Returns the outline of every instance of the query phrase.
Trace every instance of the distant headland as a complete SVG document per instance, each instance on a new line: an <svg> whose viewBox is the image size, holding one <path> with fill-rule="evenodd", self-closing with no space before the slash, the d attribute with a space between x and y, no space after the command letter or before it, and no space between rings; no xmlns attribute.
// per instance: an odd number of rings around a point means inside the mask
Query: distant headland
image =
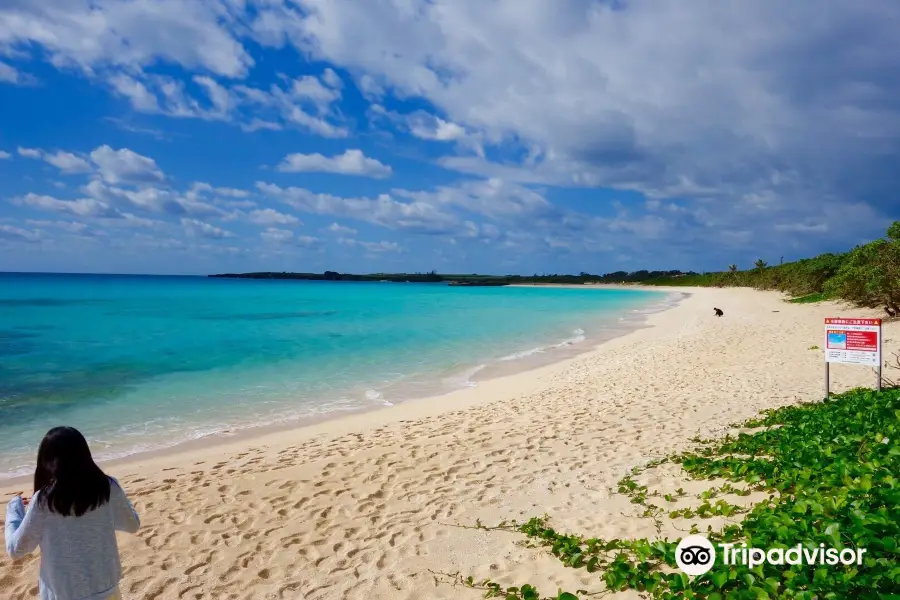
<svg viewBox="0 0 900 600"><path fill-rule="evenodd" d="M644 283L663 279L667 280L697 274L692 272L670 271L645 271L629 272L621 271L599 275L583 272L577 275L545 274L528 276L516 275L442 274L433 271L426 273L396 273L352 274L328 271L321 273L265 272L212 274L208 276L215 278L264 279L322 281L342 281L404 283L441 283L451 286L499 286L529 284L579 284Z"/></svg>

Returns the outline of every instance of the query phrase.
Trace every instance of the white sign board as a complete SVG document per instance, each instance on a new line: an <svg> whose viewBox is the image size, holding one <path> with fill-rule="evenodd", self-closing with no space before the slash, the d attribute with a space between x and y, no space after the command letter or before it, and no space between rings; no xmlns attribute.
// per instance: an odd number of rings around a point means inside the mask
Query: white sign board
<svg viewBox="0 0 900 600"><path fill-rule="evenodd" d="M877 367L881 366L882 332L882 319L825 318L826 335L825 360L830 363L841 363Z"/></svg>

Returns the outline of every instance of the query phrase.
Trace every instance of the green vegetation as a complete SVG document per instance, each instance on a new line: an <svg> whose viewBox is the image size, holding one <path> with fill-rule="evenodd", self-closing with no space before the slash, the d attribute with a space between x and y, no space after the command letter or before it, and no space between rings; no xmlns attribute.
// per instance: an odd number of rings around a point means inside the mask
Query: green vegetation
<svg viewBox="0 0 900 600"><path fill-rule="evenodd" d="M525 537L528 545L548 551L566 566L597 574L597 589L542 596L532 584L505 588L490 580L479 581L456 574L437 573L438 580L482 590L485 597L512 600L576 600L631 589L653 599L738 600L789 598L797 600L854 599L896 600L900 591L900 452L900 388L878 392L860 389L818 403L793 406L771 411L742 425L757 431L701 443L694 451L669 457L638 469L620 482L619 492L628 495L633 503L645 507L644 516L655 519L659 531L662 518L682 519L746 513L742 523L714 531L709 525L704 534L714 544L734 543L762 549L791 548L801 543L805 548L867 549L861 564L845 565L724 565L718 546L716 563L708 573L692 579L675 568L676 539L608 540L556 532L546 517L488 527L477 522L476 529L512 531ZM699 496L704 502L694 510L667 511L656 503L676 501L672 495L662 495L634 482L632 476L664 462L678 463L691 479L727 481ZM748 510L713 498L722 492L745 496L752 491L765 491L768 497ZM699 526L686 523L684 529L697 534Z"/></svg>
<svg viewBox="0 0 900 600"><path fill-rule="evenodd" d="M770 267L760 258L751 270L739 271L731 264L728 271L674 278L663 277L643 282L648 284L663 285L713 286L718 287L737 286L782 291L794 297L793 302L810 303L830 299L844 300L860 306L872 308L881 307L890 316L900 315L900 220L888 229L886 238L879 239L842 254L828 254Z"/></svg>

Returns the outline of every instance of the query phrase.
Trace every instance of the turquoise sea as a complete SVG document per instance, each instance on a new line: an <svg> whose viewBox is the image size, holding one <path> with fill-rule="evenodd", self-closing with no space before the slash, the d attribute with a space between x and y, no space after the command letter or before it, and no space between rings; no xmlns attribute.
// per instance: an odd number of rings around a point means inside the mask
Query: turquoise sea
<svg viewBox="0 0 900 600"><path fill-rule="evenodd" d="M549 361L636 326L646 314L673 300L666 294L633 290L525 288L473 288L420 284L230 280L194 277L22 274L0 274L0 479L32 470L37 444L48 428L63 423L83 430L101 459L170 446L225 430L326 417L348 411L359 411L475 385L478 375L519 364L524 368L539 360Z"/></svg>

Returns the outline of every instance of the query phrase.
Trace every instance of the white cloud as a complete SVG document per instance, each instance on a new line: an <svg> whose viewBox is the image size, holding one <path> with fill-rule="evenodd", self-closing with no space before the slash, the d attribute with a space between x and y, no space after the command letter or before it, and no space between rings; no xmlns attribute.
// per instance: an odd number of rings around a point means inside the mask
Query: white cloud
<svg viewBox="0 0 900 600"><path fill-rule="evenodd" d="M323 172L364 176L376 178L384 178L390 176L392 172L391 167L382 163L376 159L366 157L360 149L349 149L342 154L331 157L327 157L319 153L309 154L296 153L287 155L277 169L282 172Z"/></svg>
<svg viewBox="0 0 900 600"><path fill-rule="evenodd" d="M335 222L330 225L326 228L329 232L340 235L355 235L357 232L357 230L349 227L344 226Z"/></svg>
<svg viewBox="0 0 900 600"><path fill-rule="evenodd" d="M492 161L444 162L450 168L523 182L635 190L656 198L683 197L690 191L718 199L720 212L731 211L733 221L743 218L735 204L744 193L774 191L789 200L772 208L783 217L822 213L821 197L829 195L844 203L864 194L889 214L900 177L895 168L900 127L900 63L894 50L900 15L893 0L837 0L823 13L818 2L799 0L786 12L782 2L763 0L750 4L736 0L632 2L568 2L549 10L546 3L518 0L384 3L363 2L329 3L305 0L298 11L281 6L260 10L268 20L267 39L292 44L313 58L337 64L355 74L359 88L372 99L384 94L421 99L435 107L445 123L456 125L496 150ZM436 123L431 128L412 127L421 137L459 139L460 130Z"/></svg>
<svg viewBox="0 0 900 600"><path fill-rule="evenodd" d="M312 247L320 245L320 240L314 236L302 235L300 236L296 236L296 244L303 247Z"/></svg>
<svg viewBox="0 0 900 600"><path fill-rule="evenodd" d="M250 220L254 223L261 225L295 225L300 223L300 220L293 215L282 213L270 208L266 208L252 211L249 215Z"/></svg>
<svg viewBox="0 0 900 600"><path fill-rule="evenodd" d="M210 239L223 239L236 237L233 233L207 223L194 219L186 218L182 218L181 223L186 232L193 237L200 237Z"/></svg>
<svg viewBox="0 0 900 600"><path fill-rule="evenodd" d="M144 186L136 190L107 185L98 180L93 180L83 187L82 191L91 197L110 204L115 204L137 210L173 216L214 217L225 217L223 210L198 198L196 194L189 191L182 196L172 190L159 188L151 186Z"/></svg>
<svg viewBox="0 0 900 600"><path fill-rule="evenodd" d="M229 91L211 78L207 76L195 76L193 79L195 83L202 87L205 91L213 107L213 114L224 118L230 111L232 102Z"/></svg>
<svg viewBox="0 0 900 600"><path fill-rule="evenodd" d="M241 198L246 198L250 195L247 191L239 189L233 188L222 187L218 187L213 189L214 193L218 195L227 197L240 199Z"/></svg>
<svg viewBox="0 0 900 600"><path fill-rule="evenodd" d="M333 138L348 137L350 125L339 104L352 80L367 99L384 98L387 105L427 106L430 110L392 117L390 124L421 139L454 142L440 166L488 180L423 191L396 191L375 197L339 197L296 188L259 188L301 210L411 231L451 233L508 241L517 231L543 230L539 238L552 246L578 248L571 235L589 223L599 231L669 239L667 245L697 248L720 237L765 245L755 234L765 229L773 240L809 237L828 230L833 244L865 237L893 211L900 175L896 168L900 130L900 64L895 48L900 15L893 0L834 0L826 12L813 0L791 2L722 0L575 1L552 5L531 0L409 0L390 2L302 0L211 0L207 2L87 0L11 1L0 7L0 56L48 57L57 68L78 70L127 99L137 111L232 122L247 131L291 129ZM528 189L524 184L611 188L640 192L655 202L596 222L553 206L554 191ZM244 81L254 63L244 46L295 47L310 64L334 64L319 74L262 83ZM151 206L173 215L199 216L210 204L167 189L149 193L121 189L102 201L117 207ZM108 184L160 183L164 176L154 164L146 180L116 178L116 169L107 169ZM867 217L843 229L840 215L857 197ZM20 155L46 159L42 151L22 149ZM413 144L402 150L407 157L422 151ZM354 169L367 170L361 151ZM480 218L501 225L497 234Z"/></svg>
<svg viewBox="0 0 900 600"><path fill-rule="evenodd" d="M156 95L151 92L143 83L130 76L123 74L118 74L110 78L109 82L113 89L117 94L129 99L133 108L138 111L152 113L160 110Z"/></svg>
<svg viewBox="0 0 900 600"><path fill-rule="evenodd" d="M385 95L386 91L383 85L373 77L367 73L363 73L357 80L357 86L367 100L374 101L380 100Z"/></svg>
<svg viewBox="0 0 900 600"><path fill-rule="evenodd" d="M284 116L285 120L311 132L326 138L341 138L345 137L349 134L346 129L334 125L321 118L312 116L298 106L292 106L286 112Z"/></svg>
<svg viewBox="0 0 900 600"><path fill-rule="evenodd" d="M366 198L347 198L326 194L318 194L302 188L291 187L283 188L273 184L258 182L257 187L263 194L277 199L299 210L310 213L349 218L372 223L393 229L400 229L418 233L443 234L456 232L461 225L460 218L431 203L414 200L410 202L403 202L396 200L388 194L383 194L374 199Z"/></svg>
<svg viewBox="0 0 900 600"><path fill-rule="evenodd" d="M401 252L402 248L398 243L385 241L376 242L362 241L349 238L340 238L338 242L347 246L364 248L366 251L378 253L381 252Z"/></svg>
<svg viewBox="0 0 900 600"><path fill-rule="evenodd" d="M327 85L332 88L338 89L342 87L343 83L341 79L334 70L330 68L326 68L322 75L322 81Z"/></svg>
<svg viewBox="0 0 900 600"><path fill-rule="evenodd" d="M369 108L369 117L375 122L385 120L400 129L407 130L415 137L426 140L448 142L452 141L461 142L463 147L474 150L480 155L482 154L480 136L475 134L469 134L464 127L422 110L404 114L392 111L379 104L372 104Z"/></svg>
<svg viewBox="0 0 900 600"><path fill-rule="evenodd" d="M271 227L260 233L260 237L267 243L285 245L292 245L309 248L320 245L320 240L312 236L297 236L290 230L275 228Z"/></svg>
<svg viewBox="0 0 900 600"><path fill-rule="evenodd" d="M71 233L82 233L88 228L87 224L81 222L69 221L32 220L26 220L26 224L35 227L41 227L59 229Z"/></svg>
<svg viewBox="0 0 900 600"><path fill-rule="evenodd" d="M409 123L410 131L414 136L422 139L438 141L455 141L465 137L466 133L464 128L456 124L429 115L430 118L411 118Z"/></svg>
<svg viewBox="0 0 900 600"><path fill-rule="evenodd" d="M247 123L241 126L244 131L251 132L262 130L277 131L284 129L282 125L271 121L267 121L256 118L253 118Z"/></svg>
<svg viewBox="0 0 900 600"><path fill-rule="evenodd" d="M0 9L0 49L22 47L32 43L42 45L56 66L75 66L89 72L113 65L134 71L159 62L178 64L188 69L202 69L227 77L242 77L253 64L252 59L232 32L239 16L228 3L212 2L194 3L177 0L162 0L134 2L73 2L58 0L47 0L40 2L15 2Z"/></svg>
<svg viewBox="0 0 900 600"><path fill-rule="evenodd" d="M39 231L35 230L31 231L17 227L3 224L0 224L0 239L4 239L22 242L36 242L40 241L42 237Z"/></svg>
<svg viewBox="0 0 900 600"><path fill-rule="evenodd" d="M70 152L59 151L54 154L45 153L42 158L48 163L56 167L65 174L80 174L92 172L92 166L84 159Z"/></svg>
<svg viewBox="0 0 900 600"><path fill-rule="evenodd" d="M293 231L275 228L267 228L266 230L260 233L260 237L265 241L271 243L286 243L292 240L294 235Z"/></svg>
<svg viewBox="0 0 900 600"><path fill-rule="evenodd" d="M296 100L304 101L308 101L315 105L319 112L323 113L327 111L331 103L339 99L341 96L340 92L330 87L326 87L318 78L311 76L303 76L294 80L288 93ZM329 69L332 74L334 72Z"/></svg>
<svg viewBox="0 0 900 600"><path fill-rule="evenodd" d="M33 159L42 159L49 164L57 168L64 174L82 174L91 172L93 170L90 164L83 158L73 153L64 151L58 151L52 154L38 149L18 147L17 151L20 156Z"/></svg>
<svg viewBox="0 0 900 600"><path fill-rule="evenodd" d="M20 80L20 73L12 66L0 61L0 83L18 83Z"/></svg>
<svg viewBox="0 0 900 600"><path fill-rule="evenodd" d="M263 129L278 130L289 124L323 137L339 138L348 136L347 129L332 122L340 116L334 111L334 104L341 99L340 87L330 87L321 82L327 79L335 83L333 70L326 69L321 78L306 76L286 81L284 87L272 84L267 90L241 85L230 85L205 75L194 76L191 81L197 89L192 91L181 81L168 76L142 74L139 78L119 73L109 79L115 93L128 99L135 110L147 113L162 113L173 117L235 122L244 130L250 132Z"/></svg>
<svg viewBox="0 0 900 600"><path fill-rule="evenodd" d="M125 183L147 183L164 181L164 176L153 159L138 154L126 148L114 150L109 145L104 145L93 150L90 155L91 159L97 166L100 174L104 180L111 184Z"/></svg>
<svg viewBox="0 0 900 600"><path fill-rule="evenodd" d="M113 218L123 218L122 214L116 209L101 201L87 198L72 200L60 200L49 196L30 193L16 200L18 204L44 211L69 214L81 217Z"/></svg>
<svg viewBox="0 0 900 600"><path fill-rule="evenodd" d="M0 160L4 160L9 159L13 156L9 153L4 151L0 151Z"/></svg>
<svg viewBox="0 0 900 600"><path fill-rule="evenodd" d="M214 193L215 195L238 199L247 198L250 194L245 190L235 188L223 187L216 187L204 182L194 182L191 186L190 190L188 193L189 197L196 198L198 193L209 192Z"/></svg>

